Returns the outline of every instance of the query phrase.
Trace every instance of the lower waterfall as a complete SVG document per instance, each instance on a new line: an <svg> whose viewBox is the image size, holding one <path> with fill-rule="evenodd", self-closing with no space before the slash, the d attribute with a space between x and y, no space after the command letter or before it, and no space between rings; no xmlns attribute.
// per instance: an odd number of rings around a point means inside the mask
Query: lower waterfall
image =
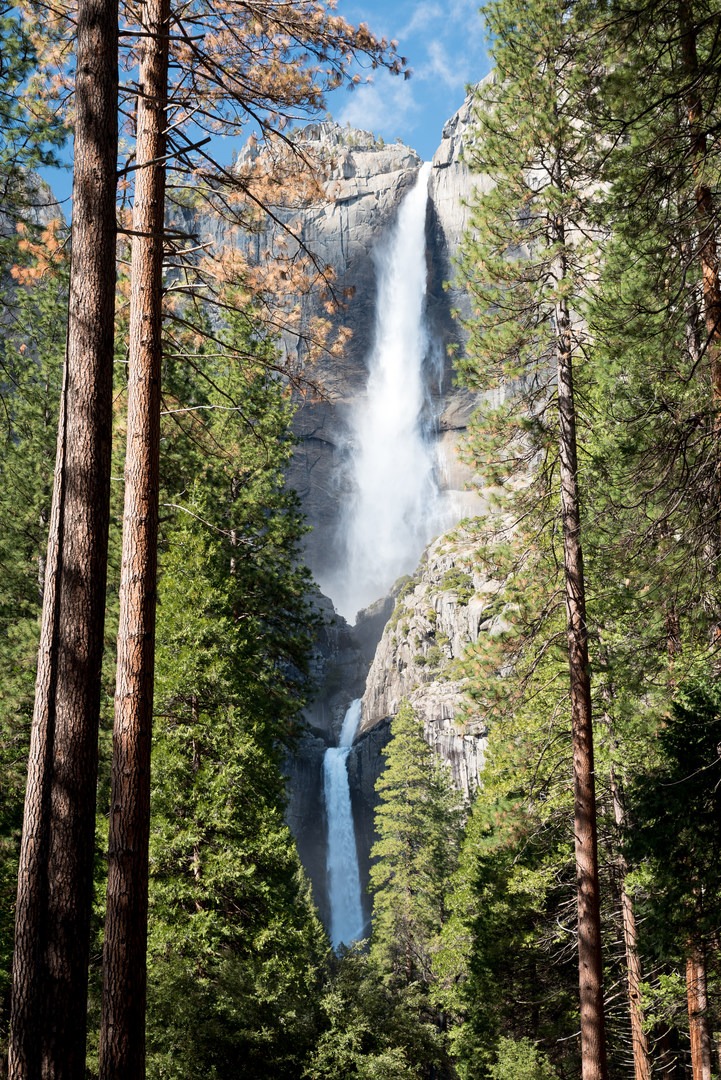
<svg viewBox="0 0 721 1080"><path fill-rule="evenodd" d="M355 834L347 769L347 758L361 718L361 700L356 698L349 706L344 719L338 746L326 749L323 765L323 787L328 829L327 865L331 919L330 936L334 949L343 943L350 944L364 936L364 922Z"/></svg>

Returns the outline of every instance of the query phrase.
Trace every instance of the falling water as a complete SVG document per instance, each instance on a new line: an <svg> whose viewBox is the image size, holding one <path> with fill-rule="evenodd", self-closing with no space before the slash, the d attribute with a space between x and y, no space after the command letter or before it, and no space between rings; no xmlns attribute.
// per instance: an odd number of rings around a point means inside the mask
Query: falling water
<svg viewBox="0 0 721 1080"><path fill-rule="evenodd" d="M426 286L425 224L430 163L421 167L416 184L401 205L394 230L377 258L378 290L374 346L371 353L366 394L351 418L353 502L344 522L345 561L337 582L328 589L338 611L351 621L362 607L387 594L395 579L414 568L426 543L441 530L439 491L434 477L435 449L422 430L426 396L423 367L429 350L429 336L424 317Z"/></svg>
<svg viewBox="0 0 721 1080"><path fill-rule="evenodd" d="M356 698L350 705L345 715L338 746L326 750L323 766L323 783L328 829L327 865L331 919L330 934L332 944L336 948L342 943L349 944L363 937L364 925L361 898L361 889L347 769L347 758L361 718L361 700Z"/></svg>

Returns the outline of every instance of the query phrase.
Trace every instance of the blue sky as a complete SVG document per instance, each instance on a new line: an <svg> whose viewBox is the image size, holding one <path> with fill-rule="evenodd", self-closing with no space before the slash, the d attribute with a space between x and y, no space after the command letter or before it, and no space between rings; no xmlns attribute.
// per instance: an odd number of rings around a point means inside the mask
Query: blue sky
<svg viewBox="0 0 721 1080"><path fill-rule="evenodd" d="M352 91L340 90L330 97L329 108L336 120L369 130L389 141L398 138L415 149L425 161L431 158L440 141L443 124L462 104L467 84L478 81L489 69L478 0L338 0L337 12L354 24L365 22L376 35L398 40L400 54L408 58L413 74L410 79L394 78L382 71L373 73L373 81Z"/></svg>
<svg viewBox="0 0 721 1080"><path fill-rule="evenodd" d="M327 97L328 110L338 122L371 131L389 142L399 139L416 150L424 160L430 160L440 142L443 125L463 103L466 85L479 81L489 70L478 0L337 0L337 12L353 24L366 23L376 36L398 41L398 52L407 58L412 73L411 78L393 77L383 69L370 73L371 81L362 83L353 90L340 89ZM65 201L65 213L69 215L69 198L72 181L71 170L40 170L58 198ZM219 161L229 164L239 144L229 139L226 146L213 145ZM72 150L68 145L61 157L67 162L71 161Z"/></svg>

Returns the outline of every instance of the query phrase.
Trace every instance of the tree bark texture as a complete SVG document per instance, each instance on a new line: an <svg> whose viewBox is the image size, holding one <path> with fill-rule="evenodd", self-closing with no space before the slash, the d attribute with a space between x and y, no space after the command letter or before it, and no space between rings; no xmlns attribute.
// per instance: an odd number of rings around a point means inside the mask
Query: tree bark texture
<svg viewBox="0 0 721 1080"><path fill-rule="evenodd" d="M707 1014L707 994L705 961L702 950L696 946L692 946L687 958L686 969L687 997L693 1080L711 1080L711 1042Z"/></svg>
<svg viewBox="0 0 721 1080"><path fill-rule="evenodd" d="M678 8L682 64L688 87L685 94L690 146L690 154L695 183L694 195L696 224L698 231L698 256L701 270L706 340L711 376L713 404L716 414L716 431L721 430L721 283L719 279L719 256L718 252L716 210L713 192L705 173L708 141L700 83L701 75L698 62L697 37L692 0L680 0Z"/></svg>
<svg viewBox="0 0 721 1080"><path fill-rule="evenodd" d="M100 1080L141 1080L145 1073L145 1030L151 729L152 725L156 603L162 339L162 288L169 13L169 0L146 0L143 6L143 42L140 60L131 276L128 384L128 407L124 513L109 842L109 854L100 1053Z"/></svg>
<svg viewBox="0 0 721 1080"><path fill-rule="evenodd" d="M607 1070L601 946L594 760L589 666L577 467L576 424L573 382L571 325L567 303L560 298L556 303L557 388L560 429L560 469L568 646L573 742L575 847L577 883L579 980L582 1068L582 1080L607 1080ZM556 219L553 237L561 249L564 242L564 223ZM559 282L566 277L565 260L559 257Z"/></svg>
<svg viewBox="0 0 721 1080"><path fill-rule="evenodd" d="M620 882L623 933L626 959L627 987L631 1028L635 1080L650 1080L651 1072L647 1038L643 1025L643 1013L641 1005L641 965L637 945L637 932L633 902L626 888L626 879L628 868L624 855L620 854L617 859ZM610 780L616 825L622 830L625 823L625 812L619 785L612 766Z"/></svg>
<svg viewBox="0 0 721 1080"><path fill-rule="evenodd" d="M42 622L18 881L9 1063L11 1080L79 1080L85 1076L86 1009L97 780L97 751L105 606L110 478L115 277L118 63L118 0L80 0L77 13L75 153L68 335L44 586Z"/></svg>

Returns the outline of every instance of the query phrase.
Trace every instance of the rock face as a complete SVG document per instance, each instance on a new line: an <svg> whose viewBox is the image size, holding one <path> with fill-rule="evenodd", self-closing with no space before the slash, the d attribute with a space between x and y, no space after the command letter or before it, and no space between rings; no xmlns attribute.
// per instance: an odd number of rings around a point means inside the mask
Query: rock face
<svg viewBox="0 0 721 1080"><path fill-rule="evenodd" d="M326 863L327 831L322 783L322 767L323 757L328 744L324 738L308 730L287 758L285 767L288 801L286 819L296 841L299 856L312 885L313 896L321 918L325 925L329 924Z"/></svg>
<svg viewBox="0 0 721 1080"><path fill-rule="evenodd" d="M359 734L347 760L361 881L367 885L374 837L375 783L383 768L382 751L391 735L391 721L403 699L408 699L423 723L425 737L439 758L449 763L455 784L469 797L477 785L485 747L485 729L464 716L464 677L456 671L457 662L482 633L493 634L503 625L494 605L497 584L484 578L472 565L473 538L459 529L450 537L442 537L429 546L416 573L398 583L392 596L360 617L356 626L350 628L323 597L317 604L326 621L319 635L314 664L319 693L307 716L311 726L288 765L290 794L288 816L304 864L312 880L317 904L324 920L329 921L326 868L327 826L322 787L322 763L326 747L335 744L350 699L362 695L362 716ZM370 900L363 889L365 917L370 920Z"/></svg>
<svg viewBox="0 0 721 1080"><path fill-rule="evenodd" d="M374 813L378 801L375 791L375 784L384 767L382 751L390 737L390 722L383 722L358 738L351 751L347 764L354 819L360 878L362 885L362 902L367 925L370 925L371 899L366 887L369 877L371 861L370 852L375 839L374 830Z"/></svg>
<svg viewBox="0 0 721 1080"><path fill-rule="evenodd" d="M339 522L348 498L347 470L349 463L347 412L349 403L364 389L367 356L373 342L377 291L375 257L392 227L400 203L415 182L421 162L415 152L400 144L385 146L368 133L325 123L307 127L301 136L312 153L330 160L329 178L324 183L326 201L305 211L300 219L302 240L333 270L338 293L347 297L343 312L335 316L353 332L342 365L325 363L312 374L323 386L325 399L302 402L295 421L299 443L288 479L300 496L312 531L308 536L304 557L320 581L342 560L338 539Z"/></svg>
<svg viewBox="0 0 721 1080"><path fill-rule="evenodd" d="M361 732L369 732L395 715L403 699L408 700L423 723L427 741L451 767L456 785L468 795L477 784L485 743L485 732L482 727L462 720L464 680L455 670L455 663L482 633L494 633L500 625L499 618L494 612L495 583L485 579L471 567L472 540L459 530L452 540L443 536L428 548L416 574L405 582L398 595L392 615L385 629L370 669L362 702Z"/></svg>
<svg viewBox="0 0 721 1080"><path fill-rule="evenodd" d="M31 172L25 175L22 184L22 192L17 194L19 205L13 213L9 213L0 205L0 238L15 235L19 220L38 227L45 226L55 220L65 221L64 208L58 203L49 186L36 174Z"/></svg>
<svg viewBox="0 0 721 1080"><path fill-rule="evenodd" d="M362 729L347 761L362 883L368 882L376 801L375 783L383 767L382 749L390 737L390 720L406 696L422 718L426 737L439 756L450 763L456 784L468 794L477 782L484 746L484 732L460 724L463 684L451 671L454 660L492 624L486 613L492 588L462 569L467 552L462 542L432 544L416 576L349 627L325 600L319 602L324 620L314 664L319 692L307 715L310 729L291 764L289 818L322 915L327 920L326 840L327 828L322 790L322 761L327 745L334 745L350 700L363 695ZM393 225L400 202L415 182L421 162L406 146L384 146L369 134L320 123L303 130L301 137L308 151L330 163L324 201L305 209L298 225L302 240L333 270L338 287L350 294L342 319L354 333L341 370L324 363L316 373L327 393L323 400L302 402L295 421L299 444L290 477L313 527L305 555L317 577L337 558L336 539L347 495L346 466L348 461L347 408L365 385L367 356L373 342L376 295L376 260ZM447 125L431 171L426 223L427 281L426 320L437 374L429 389L446 465L445 486L461 492L468 480L468 472L456 462L455 446L476 402L470 394L454 389L446 348L453 342L463 345L463 333L450 311L464 302L461 293L443 286L454 277L454 260L469 216L465 205L474 190L471 175L461 159L471 113L469 101ZM369 899L364 890L365 914L369 918Z"/></svg>

